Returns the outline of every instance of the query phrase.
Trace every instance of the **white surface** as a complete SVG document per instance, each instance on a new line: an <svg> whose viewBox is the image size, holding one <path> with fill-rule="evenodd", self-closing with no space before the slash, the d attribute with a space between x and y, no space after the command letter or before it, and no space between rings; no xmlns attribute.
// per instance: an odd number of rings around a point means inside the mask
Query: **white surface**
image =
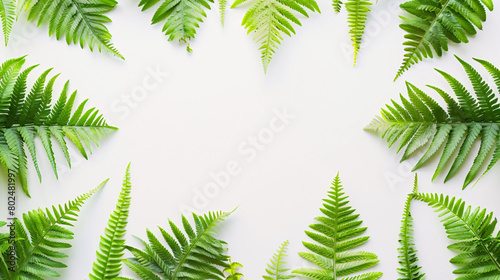
<svg viewBox="0 0 500 280"><path fill-rule="evenodd" d="M23 213L36 207L62 203L90 189L106 178L111 178L106 187L86 204L77 223L75 241L66 261L70 268L62 271L63 279L85 279L90 271L99 240L110 212L114 207L126 165L132 161L133 196L128 229L128 242L135 244L131 235L145 237L145 227L166 226L168 217L179 222L180 212L192 203L195 193L211 181L210 172L221 172L229 161L241 163L241 172L204 207L195 207L198 211L238 209L220 229L221 237L228 241L233 259L246 265L242 271L249 280L259 279L269 259L282 240L290 240L290 267L304 265L296 253L303 248L300 241L307 240L304 231L313 220L335 174L339 171L352 205L360 213L371 239L362 249L378 253L381 261L376 270L384 272L384 279L396 279L398 236L403 203L407 193L411 191L413 176L408 170L409 164L399 164L400 157L377 136L362 130L385 104L405 90L404 79L422 87L428 83L449 89L433 68L437 67L464 79L465 75L454 58L454 53L469 61L474 57L484 58L500 66L498 27L500 23L500 10L490 13L482 31L466 45L452 46L442 59L427 60L414 67L395 83L391 82L403 56L403 32L398 28L400 10L391 8L400 1L379 1L370 17L368 34L356 68L342 50L350 45L345 14L335 15L328 1L320 2L323 14L312 14L292 38L286 38L271 63L266 77L263 72L257 45L240 25L244 9L229 10L225 29L221 29L215 4L192 44L193 54L186 53L184 46L168 42L159 25L149 26L153 11L142 13L134 1L122 1L110 15L113 21L109 26L115 45L127 59L122 61L107 54L93 53L48 37L46 28L34 31L30 24L20 21L15 26L9 48L0 48L1 60L28 54L27 65L41 63L36 73L54 66L54 73L62 73L58 83L60 89L64 79L71 78L71 88L79 90L79 101L90 98L89 104L101 109L109 123L121 129L104 141L87 162L73 152L74 166L56 181L44 154L39 157L44 176L40 185L33 167L29 173L33 200L19 194L19 208ZM429 279L454 279L444 230L430 209L417 202L412 209L415 218L416 236L421 263ZM430 180L437 161L419 170L421 191L438 192L464 197L469 204L482 206L500 215L498 165L475 187L460 191L466 169L447 184L442 184L443 176L432 184ZM248 154L240 154L237 148L269 125L274 115L273 111L284 108L296 117L253 159L247 162ZM158 68L169 74L126 114L122 99L141 86L150 69ZM63 156L58 153L60 167L64 166Z"/></svg>

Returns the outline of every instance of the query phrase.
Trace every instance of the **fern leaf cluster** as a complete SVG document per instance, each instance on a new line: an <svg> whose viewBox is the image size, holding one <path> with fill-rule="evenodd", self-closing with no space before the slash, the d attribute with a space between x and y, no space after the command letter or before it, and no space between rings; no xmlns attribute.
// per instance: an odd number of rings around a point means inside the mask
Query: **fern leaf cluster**
<svg viewBox="0 0 500 280"><path fill-rule="evenodd" d="M77 219L78 213L84 202L105 184L107 180L91 191L63 205L55 206L51 209L41 210L43 209L36 210L23 214L23 220L15 219L15 229L16 239L14 243L16 255L16 264L15 271L11 271L4 260L9 256L2 255L0 266L0 279L13 280L43 279L50 277L59 277L57 270L67 266L61 261L68 256L61 251L72 246L66 241L73 239L73 232L69 229Z"/></svg>
<svg viewBox="0 0 500 280"><path fill-rule="evenodd" d="M464 182L464 188L476 178L479 171L489 162L483 174L489 171L500 159L499 127L500 123L500 106L497 95L476 70L469 64L458 58L469 78L474 90L475 98L466 87L455 78L445 72L438 70L450 85L458 99L453 99L450 94L439 88L432 86L428 86L434 90L443 98L447 105L447 111L434 100L420 89L410 83L407 83L408 99L401 95L401 104L394 101L386 109L382 109L381 117L374 119L367 129L380 133L382 137L387 139L390 147L399 140L398 151L407 146L401 160L405 160L421 147L429 146L414 168L417 169L425 163L444 146L441 156L433 178L434 180L449 162L453 163L444 181L449 180L459 169L465 160L472 152L471 146L478 140L482 143ZM500 89L500 70L487 61L476 59L491 75L498 89ZM494 155L489 159L490 152Z"/></svg>
<svg viewBox="0 0 500 280"><path fill-rule="evenodd" d="M265 73L273 55L283 39L283 34L290 36L295 33L294 25L301 25L298 15L308 17L307 10L314 12L320 12L319 7L315 0L290 0L286 1L272 0L253 0L251 8L246 13L242 21L242 25L246 28L248 33L253 33L253 39L260 45L261 57ZM230 8L234 8L248 1L249 0L236 0Z"/></svg>
<svg viewBox="0 0 500 280"><path fill-rule="evenodd" d="M70 94L67 81L56 103L52 107L53 86L58 75L48 78L51 69L47 70L40 75L27 94L27 77L36 66L32 66L20 71L25 62L24 57L6 61L0 67L0 163L11 170L18 177L24 192L29 196L27 177L27 152L31 155L38 176L41 181L41 174L38 166L37 151L35 143L35 136L39 137L45 152L57 178L57 168L53 148L56 144L61 147L68 163L71 166L67 143L67 139L74 144L85 158L91 153L93 145L98 145L98 141L116 129L108 125L96 108L84 109L87 100L78 105L76 110L72 113L76 97L76 91Z"/></svg>
<svg viewBox="0 0 500 280"><path fill-rule="evenodd" d="M397 73L395 80L413 65L428 57L432 58L434 55L441 56L443 52L448 50L448 45L449 41L456 43L468 43L469 37L477 33L477 29L482 29L482 24L486 19L486 8L493 11L493 0L411 0L400 5L408 14L401 17L403 22L400 26L406 32L404 46L405 44L405 52L403 62Z"/></svg>
<svg viewBox="0 0 500 280"><path fill-rule="evenodd" d="M144 246L143 250L130 246L125 247L135 256L125 261L125 263L139 278L144 280L177 279L193 280L198 279L225 279L223 269L228 267L228 258L224 253L224 246L225 242L217 239L216 236L215 227L231 214L224 212L211 212L205 215L197 215L193 213L194 228L185 216L182 216L182 226L184 232L172 222L168 221L172 234L159 226L163 242L149 230L147 230L147 241L138 238Z"/></svg>
<svg viewBox="0 0 500 280"><path fill-rule="evenodd" d="M122 256L124 255L125 245L125 241L124 236L126 232L127 220L129 214L131 185L130 176L130 163L126 170L122 188L117 202L115 210L111 213L104 235L102 235L97 253L97 259L93 265L92 271L89 275L89 280L110 280L118 277L122 268Z"/></svg>
<svg viewBox="0 0 500 280"><path fill-rule="evenodd" d="M379 279L383 274L379 272L370 272L352 276L350 275L361 272L374 266L379 262L378 257L373 253L361 251L351 251L368 241L369 236L362 236L367 228L361 227L362 221L358 220L359 214L355 214L355 210L349 205L348 197L344 192L339 176L337 175L328 194L328 198L324 200L323 208L320 211L325 215L316 218L317 223L310 226L313 231L306 231L306 234L317 243L303 242L304 246L311 252L305 252L299 253L300 256L318 266L320 268L302 268L294 270L293 273L308 277L308 278L321 280L326 279L352 279L359 279L372 280Z"/></svg>
<svg viewBox="0 0 500 280"><path fill-rule="evenodd" d="M10 245L8 240L10 235L8 234L10 233L0 233L0 255L2 255L7 249ZM7 225L7 223L3 221L0 221L0 229Z"/></svg>
<svg viewBox="0 0 500 280"><path fill-rule="evenodd" d="M267 265L266 271L267 275L262 275L263 279L267 280L271 280L290 279L294 278L296 276L285 274L291 270L285 267L286 263L283 258L287 257L286 252L289 242L285 240L280 246L277 251L273 256L269 263Z"/></svg>
<svg viewBox="0 0 500 280"><path fill-rule="evenodd" d="M157 9L153 17L152 24L164 22L162 31L167 35L169 41L177 40L182 43L188 43L187 48L188 53L192 51L188 42L195 37L196 31L206 14L205 9L211 9L210 5L214 0L164 0ZM156 5L161 0L141 0L138 6L142 7L142 12ZM224 15L221 8L221 20L223 24Z"/></svg>

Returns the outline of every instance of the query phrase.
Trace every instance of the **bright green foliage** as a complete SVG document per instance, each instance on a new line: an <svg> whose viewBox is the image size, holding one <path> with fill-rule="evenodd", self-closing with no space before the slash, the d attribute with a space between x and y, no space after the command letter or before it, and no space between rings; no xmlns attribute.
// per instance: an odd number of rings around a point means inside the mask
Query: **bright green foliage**
<svg viewBox="0 0 500 280"><path fill-rule="evenodd" d="M15 19L16 1L17 0L1 0L0 5L0 19L2 22L2 29L4 36L5 45L7 46L9 38L13 23Z"/></svg>
<svg viewBox="0 0 500 280"><path fill-rule="evenodd" d="M323 200L323 208L320 209L324 215L316 218L317 223L310 226L313 231L306 231L307 235L317 243L303 242L304 246L311 252L302 252L298 254L305 259L317 265L320 268L302 268L294 270L293 273L305 276L311 279L326 280L326 279L363 280L372 280L379 279L383 274L379 272L370 272L355 276L349 276L355 273L363 271L376 265L379 261L375 254L368 252L352 250L367 242L369 238L368 236L361 236L368 228L360 226L362 222L358 218L360 214L355 214L355 210L348 206L348 198L343 191L339 175L337 175L328 194L328 198Z"/></svg>
<svg viewBox="0 0 500 280"><path fill-rule="evenodd" d="M77 219L79 210L86 200L90 197L106 183L106 180L90 192L80 196L64 205L54 206L51 209L47 208L44 212L42 209L36 210L23 214L23 220L15 219L15 231L16 235L15 248L17 259L15 272L9 271L9 266L6 266L4 260L7 256L3 255L0 264L0 279L13 280L43 279L60 276L57 270L67 266L60 260L67 257L63 250L72 246L66 241L73 239L73 232L69 229Z"/></svg>
<svg viewBox="0 0 500 280"><path fill-rule="evenodd" d="M124 60L124 58L111 43L111 35L104 24L112 21L105 14L114 9L117 3L117 0L20 0L18 11L25 10L28 12L28 20L36 21L38 26L48 23L49 33L50 36L55 35L58 40L65 36L66 44L79 44L82 49L87 45L92 52L95 49L108 51Z"/></svg>
<svg viewBox="0 0 500 280"><path fill-rule="evenodd" d="M295 30L291 24L302 25L298 17L299 13L303 16L308 17L307 9L313 12L321 12L315 0L292 0L288 1L272 0L252 0L252 6L246 13L242 21L242 25L246 28L248 33L253 32L253 38L260 46L261 56L265 73L273 55L283 39L282 33L288 35L295 34ZM236 0L230 8L234 8L249 0Z"/></svg>
<svg viewBox="0 0 500 280"><path fill-rule="evenodd" d="M104 235L101 235L101 239L98 252L97 250L97 259L92 268L93 273L89 274L89 280L101 280L114 279L119 276L122 266L122 256L124 255L125 243L124 236L126 232L127 220L129 214L131 185L130 178L130 163L126 170L125 176L122 187L115 210L111 214Z"/></svg>
<svg viewBox="0 0 500 280"><path fill-rule="evenodd" d="M354 66L356 63L357 57L364 32L367 16L370 10L372 3L368 1L358 0L348 0L345 4L346 9L348 13L348 22L350 30L349 32L351 35L351 39L353 43L354 51ZM337 0L338 4L334 5L335 9L341 2Z"/></svg>
<svg viewBox="0 0 500 280"><path fill-rule="evenodd" d="M286 263L283 259L287 256L286 253L287 247L290 242L286 241L281 244L281 245L268 264L266 269L267 275L262 275L263 279L268 280L291 279L296 276L290 275L283 275L291 269L285 267Z"/></svg>
<svg viewBox="0 0 500 280"><path fill-rule="evenodd" d="M453 273L461 276L456 279L465 280L472 279L493 280L500 279L500 231L494 236L494 232L497 222L492 213L487 213L485 209L481 209L478 207L474 210L461 199L451 198L442 194L415 194L413 198L427 203L435 209L443 219L442 222L450 239L455 242L447 248L458 252L457 256L451 259L451 262L459 267Z"/></svg>
<svg viewBox="0 0 500 280"><path fill-rule="evenodd" d="M219 0L219 9L221 25L224 26L225 22L226 9L227 5L227 0Z"/></svg>
<svg viewBox="0 0 500 280"><path fill-rule="evenodd" d="M169 225L171 229L171 234L164 229L159 227L162 236L167 246L166 246L149 230L147 230L147 241L137 238L141 241L145 248L142 250L129 246L125 247L132 253L134 257L125 261L125 263L140 279L147 280L155 280L166 279L170 280L179 279L187 280L212 279L222 280L224 277L223 269L228 267L228 258L224 253L224 241L219 240L215 237L216 233L214 228L231 214L227 212L210 212L204 216L193 214L194 224L194 229L185 216L182 216L182 226L185 233L178 227L173 222L169 221Z"/></svg>
<svg viewBox="0 0 500 280"><path fill-rule="evenodd" d="M414 85L407 83L408 94L409 100L401 95L402 104L392 101L392 105L387 105L387 109L382 109L381 117L377 117L366 129L380 133L382 137L387 139L390 147L399 140L398 152L406 146L404 154L401 161L405 160L420 148L428 144L428 148L414 168L414 171L425 163L444 146L444 148L433 178L434 180L448 162L453 161L452 165L446 177L445 182L453 176L470 153L472 145L480 138L481 145L473 163L465 179L464 188L475 179L478 172L485 164L489 154L493 151L493 155L484 174L494 166L500 158L499 126L500 122L500 105L497 97L490 87L473 67L457 57L464 68L472 84L476 98L456 79L443 71L437 70L448 82L458 98L458 102L443 90L433 86L429 86L440 94L448 106L447 112L434 100ZM489 62L475 59L489 71L499 90L500 88L500 71Z"/></svg>
<svg viewBox="0 0 500 280"><path fill-rule="evenodd" d="M415 176L414 191L411 195L410 193L405 203L402 222L401 230L399 236L399 242L402 246L398 248L399 254L399 262L401 267L397 269L398 273L404 278L400 278L397 280L421 280L425 278L425 274L420 273L421 268L418 264L417 252L414 247L412 232L413 234L413 219L410 212L411 200L412 202L415 193L417 193L418 187L418 181L417 176Z"/></svg>
<svg viewBox="0 0 500 280"><path fill-rule="evenodd" d="M4 253L10 245L8 241L9 237L9 233L0 233L0 255ZM0 221L0 229L3 227L7 225L7 223L2 221Z"/></svg>
<svg viewBox="0 0 500 280"><path fill-rule="evenodd" d="M225 268L224 271L227 275L228 274L225 280L240 280L244 275L238 272L238 269L242 267L243 267L243 265L237 262L232 262L230 259L229 262L229 267Z"/></svg>
<svg viewBox="0 0 500 280"><path fill-rule="evenodd" d="M20 71L25 61L24 57L6 61L0 67L0 163L10 170L18 177L24 192L29 196L27 177L27 153L24 146L26 146L33 160L35 168L41 181L41 174L38 166L37 153L35 145L35 136L39 137L57 178L57 168L53 148L56 143L61 147L68 163L71 167L70 158L66 141L67 138L76 146L83 156L87 159L87 152L91 153L92 142L97 145L99 140L117 129L108 125L104 119L95 108L83 110L87 100L81 103L72 114L72 110L76 96L76 90L68 97L68 82L66 83L60 96L54 106L51 105L53 86L58 74L46 81L51 70L47 70L36 80L29 93L26 93L27 87L27 78L29 74L36 66L32 66L22 71Z"/></svg>
<svg viewBox="0 0 500 280"><path fill-rule="evenodd" d="M206 16L205 9L210 9L210 3L213 3L213 0L163 0L163 1L156 11L152 20L152 24L155 24L164 21L163 30L168 37L168 41L178 40L182 43L186 43L195 37L196 29ZM139 6L142 6L142 11L147 10L156 4L161 0L141 0ZM187 47L188 52L192 51L188 43ZM221 13L221 19L223 23L223 17Z"/></svg>
<svg viewBox="0 0 500 280"><path fill-rule="evenodd" d="M482 29L482 24L486 19L485 5L491 11L493 8L493 0L411 0L400 5L409 14L401 17L403 22L400 26L406 33L405 52L403 62L397 73L395 80L400 76L414 64L428 57L432 58L434 54L441 56L443 52L448 50L448 41L456 43L467 43L469 36L476 34L476 29Z"/></svg>

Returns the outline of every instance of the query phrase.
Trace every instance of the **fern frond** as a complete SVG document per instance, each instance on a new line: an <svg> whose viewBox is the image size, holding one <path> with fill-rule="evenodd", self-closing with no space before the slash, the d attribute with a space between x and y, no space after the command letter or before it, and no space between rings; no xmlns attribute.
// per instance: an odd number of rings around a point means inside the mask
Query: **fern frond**
<svg viewBox="0 0 500 280"><path fill-rule="evenodd" d="M221 24L224 28L225 20L226 10L227 4L227 0L219 0L219 11Z"/></svg>
<svg viewBox="0 0 500 280"><path fill-rule="evenodd" d="M373 280L378 279L383 275L379 272L372 272L350 277L347 276L366 270L376 265L379 261L377 256L373 253L361 251L351 251L368 241L369 236L360 236L368 229L361 226L362 221L358 220L359 214L355 214L355 210L348 206L348 198L345 194L338 174L334 180L327 199L324 199L323 208L320 209L324 215L316 218L317 223L310 226L313 231L306 231L307 235L317 243L303 242L304 246L311 252L302 252L298 254L305 259L315 264L319 268L301 268L295 270L291 273L298 274L313 279L323 280L326 279L340 279L340 277L345 280L362 279L369 279Z"/></svg>
<svg viewBox="0 0 500 280"><path fill-rule="evenodd" d="M441 194L416 194L415 199L425 202L432 207L438 212L449 238L455 242L447 248L459 253L450 262L460 267L452 273L460 275L459 280L474 279L479 279L492 280L500 278L500 231L497 235L493 235L497 222L492 213L487 213L485 209L477 208L473 210L471 206L467 206L463 200Z"/></svg>
<svg viewBox="0 0 500 280"><path fill-rule="evenodd" d="M24 57L5 61L0 68L0 163L13 171L19 180L24 192L29 196L27 177L27 154L25 145L33 160L34 166L41 181L41 173L38 166L37 150L35 146L36 135L40 138L42 145L57 178L57 169L53 146L59 146L62 150L70 167L71 165L66 138L76 146L83 156L87 158L87 153L91 153L93 144L97 146L100 139L117 129L108 125L101 114L94 108L84 110L87 99L79 105L76 110L72 113L76 97L76 90L68 97L68 85L67 81L60 96L54 106L50 105L53 94L53 86L58 74L46 81L51 69L44 72L36 81L27 95L27 78L29 74L36 66L30 67L20 72L25 61ZM53 141L52 137L57 141Z"/></svg>
<svg viewBox="0 0 500 280"><path fill-rule="evenodd" d="M268 264L266 269L267 275L262 275L263 279L268 280L291 279L296 276L290 275L284 275L284 273L287 273L290 269L283 267L287 264L284 260L286 256L286 252L289 242L285 240L280 246Z"/></svg>
<svg viewBox="0 0 500 280"><path fill-rule="evenodd" d="M469 41L468 37L477 33L476 28L482 30L482 24L486 19L485 5L491 11L493 8L493 0L411 0L400 5L408 14L401 17L403 22L400 26L406 33L405 52L403 62L396 75L395 80L399 77L413 65L427 57L432 58L434 53L438 56L442 56L443 52L448 50L448 42L461 43L466 43Z"/></svg>
<svg viewBox="0 0 500 280"><path fill-rule="evenodd" d="M131 185L130 178L130 163L127 167L123 184L115 209L111 214L104 235L101 235L101 239L97 253L97 260L93 264L92 273L89 274L89 280L99 280L114 279L119 276L122 268L122 256L124 255L125 243L124 236L126 232L127 220L129 214Z"/></svg>
<svg viewBox="0 0 500 280"><path fill-rule="evenodd" d="M401 95L401 104L393 101L391 105L387 105L387 109L382 109L381 116L376 118L366 129L377 132L388 141L390 147L399 140L398 152L406 146L401 162L406 159L419 149L428 146L426 151L414 168L415 170L422 166L443 147L443 151L432 180L437 177L448 163L452 161L452 165L446 177L445 182L451 178L459 169L465 160L471 153L471 147L477 140L481 141L481 146L467 175L464 182L464 188L472 182L481 168L486 164L489 154L493 151L493 158L489 159L489 164L484 174L494 166L500 158L500 137L499 133L500 117L500 107L497 96L476 70L469 64L457 57L467 73L472 84L476 98L457 80L443 71L437 70L449 83L458 99L454 99L442 89L432 86L428 86L437 91L447 104L447 112L434 100L414 85L407 83L407 87L409 100ZM500 71L488 62L477 60L489 70L500 90Z"/></svg>
<svg viewBox="0 0 500 280"><path fill-rule="evenodd" d="M411 216L410 209L411 202L414 198L414 193L417 193L418 187L418 180L417 175L415 175L414 188L414 192L408 195L404 208L401 230L399 234L399 242L402 246L398 248L399 254L399 263L401 267L397 269L398 273L404 278L400 278L397 280L420 280L424 279L425 275L420 272L421 268L418 264L417 252L414 247L415 245L413 242L413 217Z"/></svg>
<svg viewBox="0 0 500 280"><path fill-rule="evenodd" d="M243 274L238 272L239 268L243 267L243 265L237 262L232 262L230 258L229 261L229 266L223 270L227 274L228 274L225 279L226 280L239 280L244 276Z"/></svg>
<svg viewBox="0 0 500 280"><path fill-rule="evenodd" d="M163 21L165 22L162 30L168 37L169 41L177 40L182 43L187 43L187 51L190 52L192 51L189 45L189 41L195 38L196 33L196 29L206 16L206 9L211 10L210 3L213 3L213 0L164 0L157 9L152 20L152 24L156 24ZM143 12L157 4L161 0L141 0L139 4Z"/></svg>
<svg viewBox="0 0 500 280"><path fill-rule="evenodd" d="M15 18L15 13L17 1L15 0L1 0L0 5L0 19L2 22L2 29L4 36L5 46L7 46L9 38Z"/></svg>
<svg viewBox="0 0 500 280"><path fill-rule="evenodd" d="M368 1L358 0L349 0L345 2L345 6L348 14L349 34L351 34L351 39L353 43L354 51L354 60L353 65L355 66L357 60L357 56L360 46L364 32L367 16L370 10L372 3Z"/></svg>
<svg viewBox="0 0 500 280"><path fill-rule="evenodd" d="M182 226L185 233L178 227L173 222L169 221L169 225L172 233L160 227L159 228L165 243L163 243L149 230L147 230L147 241L138 238L144 246L143 250L130 246L125 247L132 253L134 257L125 261L125 264L142 280L171 279L197 280L200 279L224 279L223 268L228 267L228 258L224 253L224 246L225 242L216 238L216 234L215 227L231 214L227 212L210 212L205 215L197 215L193 213L194 229L185 216L182 216Z"/></svg>
<svg viewBox="0 0 500 280"><path fill-rule="evenodd" d="M9 237L9 233L1 233L0 231L0 255L1 255L6 251L9 246L9 242L8 241ZM7 225L7 223L3 221L0 221L0 229L5 226Z"/></svg>
<svg viewBox="0 0 500 280"><path fill-rule="evenodd" d="M78 213L84 202L102 187L108 181L106 180L93 190L76 198L63 205L53 206L44 210L40 209L23 214L23 220L15 219L15 227L16 239L14 243L16 255L16 264L15 271L0 269L0 278L8 280L17 280L21 279L25 280L32 279L40 280L49 277L59 277L57 270L67 266L60 260L67 257L63 250L72 246L66 241L73 239L73 232L69 229L78 218ZM2 260L9 256L3 255Z"/></svg>
<svg viewBox="0 0 500 280"><path fill-rule="evenodd" d="M88 47L92 52L95 48L100 52L104 50L112 53L122 59L125 59L114 46L111 42L111 36L105 24L112 21L105 14L113 10L117 3L117 0L21 0L19 4L19 11L26 10L28 14L28 20L35 21L39 27L47 23L49 31L49 36L55 35L58 40L64 37L68 45L73 44L79 44L81 48Z"/></svg>
<svg viewBox="0 0 500 280"><path fill-rule="evenodd" d="M283 39L283 34L290 36L296 33L293 24L301 26L301 23L298 17L299 13L303 16L308 17L307 9L313 12L320 12L319 7L315 0L290 0L286 1L276 0L252 0L252 7L246 13L242 21L242 25L246 28L248 33L253 33L253 38L256 43L260 44L261 57L265 73L273 55ZM231 8L234 8L247 1L245 0L237 0L232 4Z"/></svg>

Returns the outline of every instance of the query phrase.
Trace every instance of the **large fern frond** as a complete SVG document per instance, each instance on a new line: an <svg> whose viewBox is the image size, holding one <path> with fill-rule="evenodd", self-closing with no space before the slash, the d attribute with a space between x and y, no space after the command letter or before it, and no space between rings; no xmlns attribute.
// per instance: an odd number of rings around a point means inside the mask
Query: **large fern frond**
<svg viewBox="0 0 500 280"><path fill-rule="evenodd" d="M177 40L182 43L187 43L187 51L190 52L192 51L189 45L189 41L195 37L196 33L196 29L206 16L205 9L211 9L210 4L214 0L163 0L163 1L156 11L152 20L152 24L155 24L164 21L163 30L168 37L169 41ZM142 12L157 4L161 0L141 0L138 6L142 7Z"/></svg>
<svg viewBox="0 0 500 280"><path fill-rule="evenodd" d="M262 275L263 279L268 280L291 279L296 276L290 275L285 275L290 269L285 267L286 263L283 259L287 256L286 253L287 247L289 243L288 241L284 241L280 246L277 251L273 256L269 263L267 265L266 271L267 275Z"/></svg>
<svg viewBox="0 0 500 280"><path fill-rule="evenodd" d="M400 278L397 280L420 280L424 279L425 275L420 272L421 268L418 264L417 250L414 248L415 244L413 242L413 218L410 212L411 201L414 199L414 193L417 193L418 189L418 180L417 175L415 175L414 190L412 194L409 194L405 203L402 221L401 230L399 234L399 242L402 246L398 248L399 254L399 263L401 267L397 269L398 273L404 278Z"/></svg>
<svg viewBox="0 0 500 280"><path fill-rule="evenodd" d="M169 225L172 233L160 227L159 228L165 243L161 242L150 230L147 230L147 241L138 238L145 248L141 250L131 246L125 246L135 256L125 261L125 263L140 279L147 280L172 279L194 280L205 279L215 279L220 280L224 279L223 269L228 266L228 258L224 253L224 241L219 240L215 237L216 233L214 228L231 214L227 212L210 212L205 215L197 215L193 213L194 229L185 216L182 216L182 226L185 233L178 227L173 222L169 221Z"/></svg>
<svg viewBox="0 0 500 280"><path fill-rule="evenodd" d="M127 220L129 214L131 185L130 178L130 163L127 167L122 187L115 210L112 212L108 221L108 225L105 230L104 235L102 235L97 253L97 259L93 264L92 273L89 274L89 280L109 280L114 279L119 276L122 268L122 256L124 255L125 243L124 236L126 232Z"/></svg>
<svg viewBox="0 0 500 280"><path fill-rule="evenodd" d="M408 14L401 17L403 22L400 26L406 33L405 52L403 62L397 73L395 80L413 65L428 57L432 58L434 54L441 56L443 52L448 50L448 42L451 41L455 43L467 43L469 36L476 34L476 29L482 29L482 24L486 19L485 5L491 11L493 8L493 0L411 0L400 5Z"/></svg>
<svg viewBox="0 0 500 280"><path fill-rule="evenodd" d="M93 190L63 205L53 206L44 210L40 209L23 214L23 220L15 219L15 232L16 238L14 245L17 259L15 268L13 272L6 267L0 268L0 279L11 280L27 280L31 279L38 280L50 277L59 277L57 270L67 266L60 260L67 257L63 250L72 246L66 241L73 239L73 232L69 229L77 220L79 211L84 202L105 184L107 180ZM2 260L9 256L3 255ZM3 260L0 265L5 264Z"/></svg>
<svg viewBox="0 0 500 280"><path fill-rule="evenodd" d="M0 19L2 22L2 29L4 36L5 45L7 46L9 38L15 18L15 13L17 1L15 0L1 0L0 5Z"/></svg>
<svg viewBox="0 0 500 280"><path fill-rule="evenodd" d="M293 273L305 276L312 279L324 280L325 279L341 279L348 280L357 279L372 280L379 279L383 274L379 272L370 272L358 275L354 277L348 277L351 275L368 269L376 265L379 261L377 256L373 253L361 251L351 251L368 241L369 236L360 236L368 229L361 226L362 221L358 220L359 214L355 214L355 210L348 206L348 198L345 194L338 174L334 180L327 199L324 199L323 208L320 209L324 216L316 217L317 223L310 226L313 231L306 231L307 235L317 243L303 242L304 246L311 252L303 252L299 253L300 256L318 266L318 268L302 268L294 270Z"/></svg>
<svg viewBox="0 0 500 280"><path fill-rule="evenodd" d="M301 23L298 17L299 13L303 16L308 17L307 9L313 12L320 12L319 7L315 0L289 0L285 1L277 0L251 0L252 6L246 13L242 21L242 25L246 28L248 33L253 33L253 39L260 45L261 57L265 73L273 55L283 39L283 33L289 36L296 33L293 24L301 26ZM248 1L249 0L236 0L230 8L234 8Z"/></svg>
<svg viewBox="0 0 500 280"><path fill-rule="evenodd" d="M451 262L459 267L453 273L461 276L457 279L463 280L470 279L478 279L491 280L500 279L500 232L495 235L493 234L498 221L493 217L493 213L487 213L485 209L477 208L472 210L471 206L466 206L465 202L461 199L451 198L442 194L415 194L415 199L425 202L434 208L439 213L449 238L455 242L449 246L450 249L458 252L457 256L451 259Z"/></svg>
<svg viewBox="0 0 500 280"><path fill-rule="evenodd" d="M432 86L428 86L437 91L447 104L447 112L434 100L414 85L407 83L408 94L409 100L401 95L401 104L392 100L392 105L387 105L387 109L382 109L381 117L377 117L366 129L380 133L382 137L386 138L390 147L399 140L398 152L406 146L401 162L405 160L420 148L428 144L428 148L414 168L415 171L425 163L443 147L444 148L433 178L434 180L449 161L453 163L446 177L445 182L451 178L461 166L464 161L471 153L471 147L479 138L481 146L465 179L464 188L474 180L477 174L486 163L490 152L494 152L484 174L489 171L500 159L500 139L499 135L500 115L500 106L498 98L490 87L473 67L464 61L457 57L467 73L472 84L476 98L456 79L443 71L437 70L448 81L459 101L454 99L442 89ZM500 91L500 71L489 62L475 59L488 70L495 81L496 85ZM458 154L454 155L458 150Z"/></svg>
<svg viewBox="0 0 500 280"><path fill-rule="evenodd" d="M350 30L351 38L353 44L354 50L354 60L353 64L355 65L357 60L357 56L359 51L362 39L364 32L367 16L370 10L371 2L362 0L349 0L345 2L345 6L348 14L348 22Z"/></svg>
<svg viewBox="0 0 500 280"><path fill-rule="evenodd" d="M68 81L65 85L60 96L54 106L51 105L53 86L58 75L51 78L46 82L51 69L47 70L36 80L29 93L27 93L27 78L29 74L36 66L32 66L22 71L20 71L25 61L24 57L6 61L0 67L0 163L11 170L18 177L24 192L29 196L27 177L27 156L26 147L31 156L38 175L41 181L41 174L38 166L37 151L35 145L35 136L39 137L57 178L57 168L53 150L54 146L59 146L62 150L70 167L71 165L67 142L67 138L76 146L83 156L87 159L87 153L91 153L93 144L98 145L98 141L116 129L108 125L101 114L94 108L84 110L87 99L79 105L76 110L72 113L76 97L76 91L69 95Z"/></svg>
<svg viewBox="0 0 500 280"><path fill-rule="evenodd" d="M36 21L38 26L48 23L49 32L49 36L55 35L58 40L65 36L66 44L79 44L82 49L86 46L92 51L97 48L100 52L104 50L112 53L122 59L125 59L114 46L111 42L111 36L105 24L112 21L105 14L114 9L117 3L117 0L20 0L19 9L28 11L28 20Z"/></svg>

